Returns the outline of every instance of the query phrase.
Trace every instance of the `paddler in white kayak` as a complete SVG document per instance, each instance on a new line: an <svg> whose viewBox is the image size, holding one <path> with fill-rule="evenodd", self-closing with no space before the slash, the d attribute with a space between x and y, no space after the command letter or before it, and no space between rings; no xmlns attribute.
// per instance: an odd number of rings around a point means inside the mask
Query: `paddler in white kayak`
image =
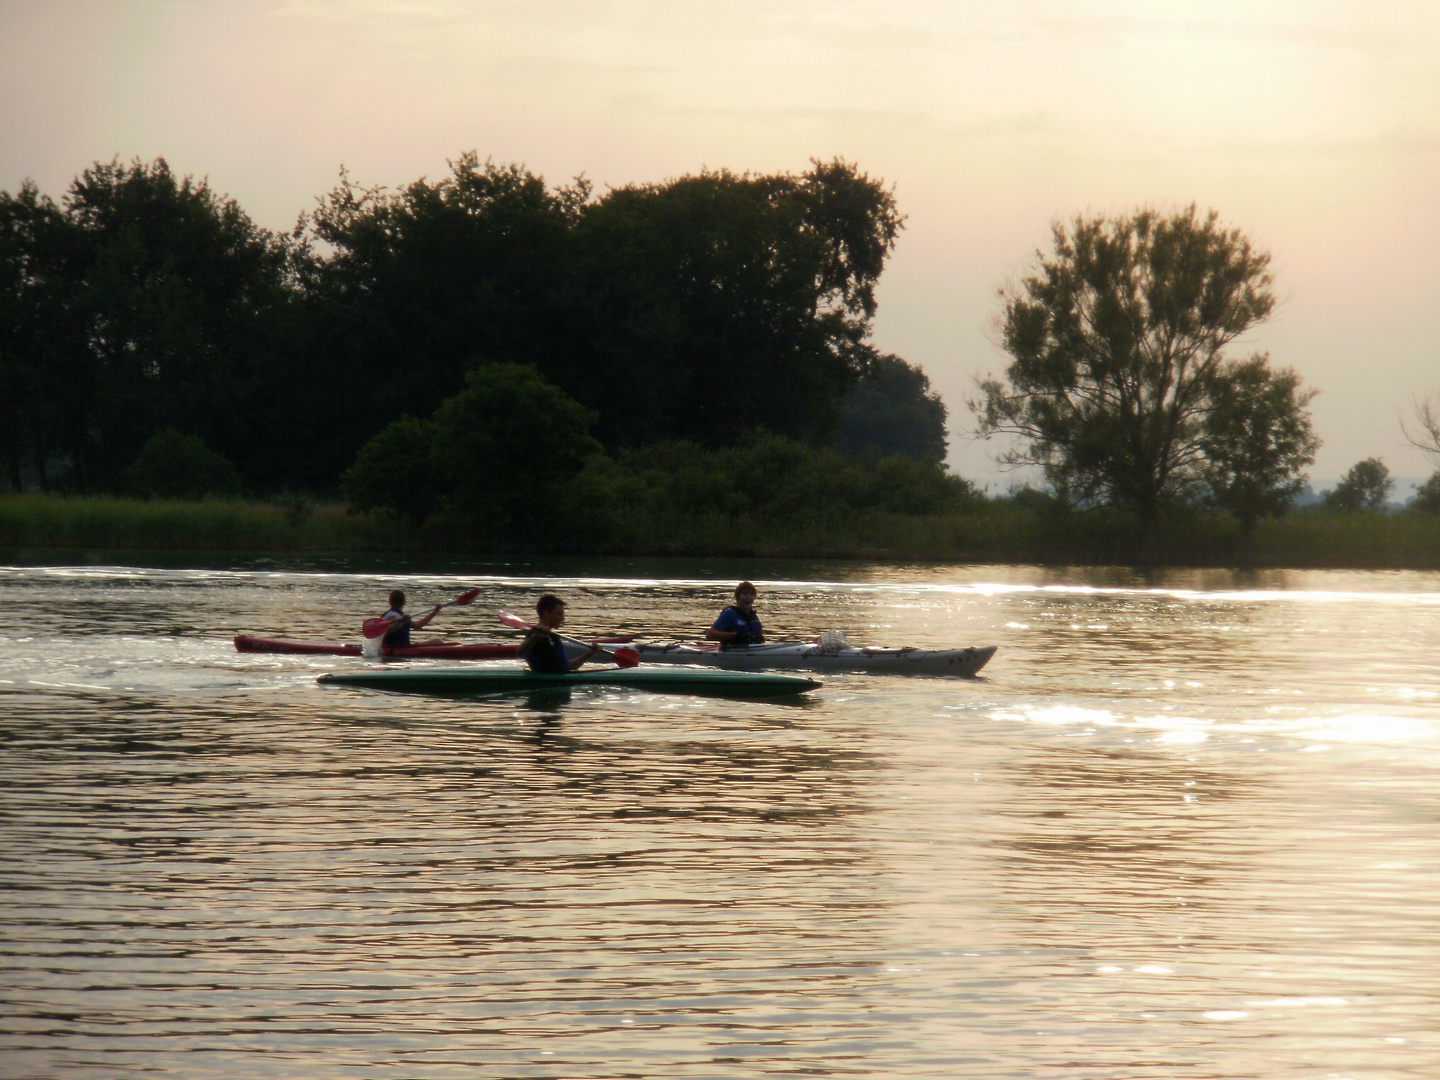
<svg viewBox="0 0 1440 1080"><path fill-rule="evenodd" d="M750 645L764 643L763 625L753 609L759 595L756 586L747 579L739 583L734 592L735 603L725 608L716 621L705 633L706 639L720 642L722 650L746 647Z"/></svg>
<svg viewBox="0 0 1440 1080"><path fill-rule="evenodd" d="M600 644L592 644L588 651L571 660L566 653L564 642L557 632L565 623L565 602L553 594L543 594L536 603L537 624L528 631L518 647L517 655L525 660L533 672L562 673L576 670L602 650Z"/></svg>

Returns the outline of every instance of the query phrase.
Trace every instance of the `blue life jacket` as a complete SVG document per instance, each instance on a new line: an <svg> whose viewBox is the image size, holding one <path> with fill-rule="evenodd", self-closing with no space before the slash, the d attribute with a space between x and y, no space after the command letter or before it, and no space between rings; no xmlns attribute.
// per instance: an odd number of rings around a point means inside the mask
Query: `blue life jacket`
<svg viewBox="0 0 1440 1080"><path fill-rule="evenodd" d="M530 649L525 658L530 669L537 672L558 673L567 673L571 670L568 656L562 639L554 633L546 633L544 641L537 641L534 647Z"/></svg>
<svg viewBox="0 0 1440 1080"><path fill-rule="evenodd" d="M763 641L763 628L760 620L752 613L748 618L732 605L724 609L712 628L722 632L735 632L737 636L733 639L722 644L722 649L745 647Z"/></svg>

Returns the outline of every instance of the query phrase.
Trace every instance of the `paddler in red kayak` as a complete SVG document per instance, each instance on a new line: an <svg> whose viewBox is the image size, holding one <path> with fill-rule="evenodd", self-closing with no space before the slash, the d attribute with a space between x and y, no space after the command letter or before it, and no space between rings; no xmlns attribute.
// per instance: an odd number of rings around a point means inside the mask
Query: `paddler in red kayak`
<svg viewBox="0 0 1440 1080"><path fill-rule="evenodd" d="M385 621L395 623L394 628L387 630L382 638L382 645L386 647L399 646L408 646L412 644L429 645L440 643L443 639L437 638L423 642L412 643L410 636L411 630L424 628L439 612L444 605L437 605L427 614L417 619L413 619L404 613L406 598L403 590L395 589L389 595L390 608L383 617Z"/></svg>
<svg viewBox="0 0 1440 1080"><path fill-rule="evenodd" d="M557 632L565 620L565 603L553 594L545 594L536 602L537 624L528 631L518 647L517 655L525 660L531 669L538 672L563 673L575 670L602 650L599 644L591 644L589 651L571 661L566 652L564 642Z"/></svg>
<svg viewBox="0 0 1440 1080"><path fill-rule="evenodd" d="M720 642L722 650L764 643L765 639L761 622L753 609L759 594L755 585L746 579L738 584L734 593L735 603L725 608L716 621L705 633L706 639Z"/></svg>

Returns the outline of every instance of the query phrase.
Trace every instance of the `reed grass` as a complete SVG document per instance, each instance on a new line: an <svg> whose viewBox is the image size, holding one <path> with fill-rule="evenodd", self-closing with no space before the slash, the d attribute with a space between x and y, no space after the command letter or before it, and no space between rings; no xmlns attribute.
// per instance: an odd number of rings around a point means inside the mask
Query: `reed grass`
<svg viewBox="0 0 1440 1080"><path fill-rule="evenodd" d="M1257 565L1347 569L1440 569L1440 516L1412 512L1390 513L1346 513L1309 510L1259 524L1251 544Z"/></svg>
<svg viewBox="0 0 1440 1080"><path fill-rule="evenodd" d="M415 529L379 514L350 514L343 505L292 498L272 502L140 500L102 496L0 495L0 547L228 551L509 555L517 552L710 557L781 557L1087 565L1269 568L1440 569L1440 517L1415 514L1348 514L1309 510L1262 522L1248 536L1227 516L1196 516L1148 524L1119 513L1056 515L999 502L975 510L913 515L881 511L809 514L789 517L634 508L595 514L569 525L562 519L544 536L516 536L475 522L437 519Z"/></svg>
<svg viewBox="0 0 1440 1080"><path fill-rule="evenodd" d="M373 517L347 514L341 505L311 505L290 500L276 502L150 500L104 496L65 496L40 494L0 495L0 546L36 548L65 547L171 550L272 550L276 551L379 550L388 546L389 525Z"/></svg>

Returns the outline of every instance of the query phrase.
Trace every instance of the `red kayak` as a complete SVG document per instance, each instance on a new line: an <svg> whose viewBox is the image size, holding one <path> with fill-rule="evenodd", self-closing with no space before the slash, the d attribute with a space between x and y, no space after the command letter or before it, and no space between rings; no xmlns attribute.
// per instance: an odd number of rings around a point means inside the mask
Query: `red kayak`
<svg viewBox="0 0 1440 1080"><path fill-rule="evenodd" d="M381 655L390 658L417 658L463 660L474 660L512 658L517 654L518 642L463 643L443 641L443 643L382 647ZM301 641L297 640L236 635L234 639L235 648L240 652L356 656L363 655L361 645ZM603 644L629 643L630 637L597 639Z"/></svg>
<svg viewBox="0 0 1440 1080"><path fill-rule="evenodd" d="M464 660L507 658L514 657L518 646L514 643L479 643L471 644L447 642L437 644L382 647L382 656L394 658L420 658ZM233 640L237 651L257 653L310 654L349 656L362 656L362 647L357 645L263 638L237 634Z"/></svg>

